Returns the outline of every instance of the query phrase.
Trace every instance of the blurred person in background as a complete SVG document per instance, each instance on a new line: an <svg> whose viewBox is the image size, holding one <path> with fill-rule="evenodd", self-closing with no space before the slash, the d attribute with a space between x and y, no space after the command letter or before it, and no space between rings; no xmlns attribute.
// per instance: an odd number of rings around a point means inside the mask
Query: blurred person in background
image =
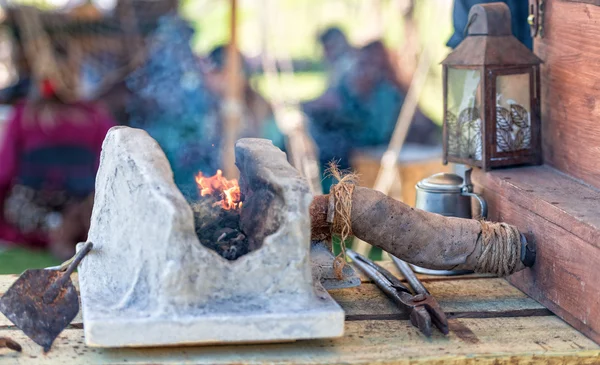
<svg viewBox="0 0 600 365"><path fill-rule="evenodd" d="M165 153L173 171L175 184L189 201L198 199L198 190L195 178L199 171L208 176L214 175L218 169L223 168L222 157L223 124L221 111L223 107L228 79L225 68L226 46L216 47L207 57L199 60L190 45L194 30L187 21L176 14L169 14L160 18L156 29L148 39L148 53L142 65L127 77L126 84L132 95L127 105L131 126L144 129L157 141ZM283 138L276 126L270 106L251 86L248 79L250 74L247 65L244 69L242 115L239 137L260 137L272 139L277 146L283 146Z"/></svg>
<svg viewBox="0 0 600 365"><path fill-rule="evenodd" d="M301 103L301 107L309 120L308 129L318 148L320 165L323 173L329 162L335 160L340 168L345 169L350 167L349 157L353 142L353 135L356 131L357 123L356 119L352 113L347 113L344 97L344 85L351 76L357 70L358 50L350 44L345 34L338 27L329 27L317 37L323 50L324 62L327 68L327 87L324 93L315 99ZM323 184L324 191L328 191L332 179L324 179Z"/></svg>
<svg viewBox="0 0 600 365"><path fill-rule="evenodd" d="M284 148L284 137L278 128L275 121L273 111L269 102L252 87L249 79L251 71L249 66L242 54L238 53L238 55L241 59L243 84L243 97L242 124L239 138L250 137L256 137L269 139L273 141L274 145L282 149ZM226 67L227 45L220 45L213 49L207 57L203 65L207 86L216 96L218 103L222 105L224 100L227 83Z"/></svg>
<svg viewBox="0 0 600 365"><path fill-rule="evenodd" d="M68 104L61 102L57 96L52 80L45 79L39 87L40 96L16 103L6 126L0 147L0 240L19 245L46 247L58 258L66 259L74 255L76 243L86 239L92 210L96 171L98 167L101 148L106 132L114 123L111 117L96 104L79 102Z"/></svg>
<svg viewBox="0 0 600 365"><path fill-rule="evenodd" d="M351 69L346 70L338 84L330 85L324 95L313 101L303 104L303 110L310 119L309 129L319 149L319 160L322 167L327 165L329 161L335 160L342 169L350 168L350 158L353 151L358 149L388 144L404 101L406 92L399 81L396 65L391 54L381 41L374 41L353 52L355 58ZM417 110L405 141L420 144L434 145L439 143L441 133L438 126ZM325 178L323 187L327 192L331 182Z"/></svg>
<svg viewBox="0 0 600 365"><path fill-rule="evenodd" d="M355 147L370 147L388 144L392 134L406 95L406 91L399 81L395 63L390 53L381 41L374 41L359 49L356 72L347 77L341 90L344 102L345 113L352 115L357 119L357 129L353 143ZM421 111L417 109L407 135L406 140L413 143L428 145L434 145L439 143L439 128L429 119L423 115Z"/></svg>
<svg viewBox="0 0 600 365"><path fill-rule="evenodd" d="M342 30L336 27L330 27L320 34L319 41L323 49L325 62L327 67L328 77L328 83L329 87L334 88L338 86L346 75L353 70L357 60L357 49L351 45Z"/></svg>
<svg viewBox="0 0 600 365"><path fill-rule="evenodd" d="M194 31L190 24L175 13L159 17L156 28L148 36L146 40L147 51L142 63L126 77L125 84L130 95L126 105L129 119L128 123L131 127L143 129L160 145L171 166L175 183L187 199L194 200L198 198L198 190L194 179L198 172L212 175L220 166L220 127L218 117L218 110L214 97L207 87L205 77L190 44Z"/></svg>
<svg viewBox="0 0 600 365"><path fill-rule="evenodd" d="M302 108L306 114L316 119L333 121L333 124L343 124L342 121L335 122L333 120L340 117L340 112L342 109L342 102L339 90L344 79L348 78L351 73L355 72L358 59L358 50L351 45L342 31L336 27L330 27L318 36L318 40L323 49L324 61L327 68L327 87L324 93L315 99L302 103Z"/></svg>

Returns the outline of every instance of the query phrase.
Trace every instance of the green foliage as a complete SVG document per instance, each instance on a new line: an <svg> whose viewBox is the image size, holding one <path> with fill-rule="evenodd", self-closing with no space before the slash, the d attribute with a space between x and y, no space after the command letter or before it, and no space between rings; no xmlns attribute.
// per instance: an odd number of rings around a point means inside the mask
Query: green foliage
<svg viewBox="0 0 600 365"><path fill-rule="evenodd" d="M369 252L368 257L372 260L376 261L380 261L384 259L383 251L377 247L373 247ZM341 252L341 240L338 236L334 236L332 240L333 248L333 252L335 256L339 255ZM345 241L347 248L353 249L353 242L354 238L350 237Z"/></svg>
<svg viewBox="0 0 600 365"><path fill-rule="evenodd" d="M262 74L255 75L251 81L255 88L263 95L267 98L273 97L276 93L285 100L307 100L315 98L325 91L326 87L326 75L322 72L300 72L293 75L288 74L281 77L281 90L275 89L274 85L267 82L266 77Z"/></svg>
<svg viewBox="0 0 600 365"><path fill-rule="evenodd" d="M32 6L45 10L51 10L51 9L55 8L54 2L49 0L13 0L12 3L16 4ZM8 2L11 3L11 1Z"/></svg>
<svg viewBox="0 0 600 365"><path fill-rule="evenodd" d="M30 250L22 248L14 248L3 251L0 250L0 275L11 274L19 274L27 269L34 268L42 268L59 265L60 261L56 259L47 252L39 250Z"/></svg>

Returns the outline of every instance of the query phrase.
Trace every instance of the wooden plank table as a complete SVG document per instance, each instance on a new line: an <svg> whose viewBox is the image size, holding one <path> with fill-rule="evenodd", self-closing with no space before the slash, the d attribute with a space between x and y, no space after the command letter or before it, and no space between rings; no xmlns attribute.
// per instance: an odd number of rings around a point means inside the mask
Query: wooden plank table
<svg viewBox="0 0 600 365"><path fill-rule="evenodd" d="M0 337L9 337L23 345L23 353L17 353L0 348L0 364L59 364L74 363L97 364L281 364L384 364L499 364L503 363L586 364L600 364L600 347L503 279L479 275L459 277L442 277L422 276L423 283L437 299L449 318L450 334L446 337L435 331L432 339L427 339L415 328L410 325L407 314L401 311L364 277L361 287L330 291L347 313L345 336L339 339L299 341L294 343L228 346L207 346L172 348L114 349L89 348L85 345L80 314L59 337L48 354L43 354L42 349L26 337L0 314ZM0 276L0 295L8 288L17 276Z"/></svg>

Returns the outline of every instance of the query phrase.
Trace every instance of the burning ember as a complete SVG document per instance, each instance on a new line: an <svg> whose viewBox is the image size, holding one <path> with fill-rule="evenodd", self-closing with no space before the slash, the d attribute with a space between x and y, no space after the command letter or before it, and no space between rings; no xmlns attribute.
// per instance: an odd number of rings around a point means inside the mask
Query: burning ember
<svg viewBox="0 0 600 365"><path fill-rule="evenodd" d="M215 206L219 205L226 210L237 210L242 207L240 187L236 179L229 180L223 177L221 170L217 170L216 174L210 177L206 177L200 172L196 175L195 180L200 191L200 195L203 197L208 196L212 196L220 200L214 204Z"/></svg>
<svg viewBox="0 0 600 365"><path fill-rule="evenodd" d="M195 178L201 198L190 205L194 215L195 228L198 238L203 245L213 250L223 257L229 260L234 260L249 252L249 240L241 228L242 196L239 184L236 179L229 180L223 177L221 169L215 175L208 177L199 172Z"/></svg>

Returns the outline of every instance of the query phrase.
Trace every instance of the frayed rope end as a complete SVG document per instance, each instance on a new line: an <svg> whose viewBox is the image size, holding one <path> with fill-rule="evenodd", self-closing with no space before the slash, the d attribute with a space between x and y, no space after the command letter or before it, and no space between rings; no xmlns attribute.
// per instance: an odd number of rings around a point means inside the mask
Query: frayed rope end
<svg viewBox="0 0 600 365"><path fill-rule="evenodd" d="M338 280L344 280L343 269L347 263L346 254L346 246L345 242L348 237L352 235L351 224L352 198L354 187L357 183L358 179L358 175L351 172L345 172L339 169L336 162L331 161L326 171L326 175L334 178L338 182L334 185L332 185L330 193L334 198L335 212L332 227L332 232L340 236L340 240L341 253L334 259L333 264L334 272Z"/></svg>

